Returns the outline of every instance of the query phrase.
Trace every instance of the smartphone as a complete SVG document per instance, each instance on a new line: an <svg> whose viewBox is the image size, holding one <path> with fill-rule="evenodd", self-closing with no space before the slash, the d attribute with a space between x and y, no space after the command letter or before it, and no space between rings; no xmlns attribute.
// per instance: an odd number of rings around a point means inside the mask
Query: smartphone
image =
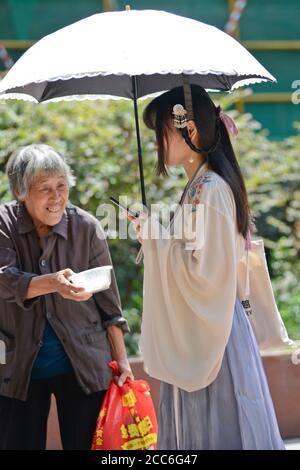
<svg viewBox="0 0 300 470"><path fill-rule="evenodd" d="M117 200L113 197L109 197L109 198L111 201L112 202L120 208L122 209L132 216L136 218L140 217L139 216L139 213L132 210L128 208L123 205Z"/></svg>

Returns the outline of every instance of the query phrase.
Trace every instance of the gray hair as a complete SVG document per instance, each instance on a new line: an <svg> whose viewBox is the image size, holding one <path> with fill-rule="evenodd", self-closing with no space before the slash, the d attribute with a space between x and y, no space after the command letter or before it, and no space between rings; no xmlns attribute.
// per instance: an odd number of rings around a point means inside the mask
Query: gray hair
<svg viewBox="0 0 300 470"><path fill-rule="evenodd" d="M75 185L75 178L70 168L62 156L51 147L44 144L32 144L19 149L10 156L6 166L6 171L9 181L10 188L15 198L23 201L29 191L32 181L36 178L38 174L44 173L49 174L63 173L66 177L69 188Z"/></svg>

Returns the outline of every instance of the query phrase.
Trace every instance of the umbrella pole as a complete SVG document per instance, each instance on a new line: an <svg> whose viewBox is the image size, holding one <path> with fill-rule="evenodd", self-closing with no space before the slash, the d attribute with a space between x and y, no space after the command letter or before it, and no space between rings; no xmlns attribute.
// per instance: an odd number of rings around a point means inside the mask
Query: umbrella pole
<svg viewBox="0 0 300 470"><path fill-rule="evenodd" d="M133 76L132 79L133 94L134 108L135 121L136 131L137 142L138 158L139 164L140 182L141 188L142 202L145 207L147 207L145 189L144 178L143 167L142 152L140 135L139 120L138 116L137 95L137 83L136 76Z"/></svg>

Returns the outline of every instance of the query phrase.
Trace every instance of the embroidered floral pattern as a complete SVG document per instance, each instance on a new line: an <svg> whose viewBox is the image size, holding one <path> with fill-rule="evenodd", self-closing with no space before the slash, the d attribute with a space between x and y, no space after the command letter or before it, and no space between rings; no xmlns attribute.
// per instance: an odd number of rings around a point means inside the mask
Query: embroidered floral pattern
<svg viewBox="0 0 300 470"><path fill-rule="evenodd" d="M207 171L205 174L198 177L193 181L188 191L188 193L189 203L193 205L192 210L196 210L196 206L200 204L201 202L200 197L202 189L204 184L210 181L210 176Z"/></svg>

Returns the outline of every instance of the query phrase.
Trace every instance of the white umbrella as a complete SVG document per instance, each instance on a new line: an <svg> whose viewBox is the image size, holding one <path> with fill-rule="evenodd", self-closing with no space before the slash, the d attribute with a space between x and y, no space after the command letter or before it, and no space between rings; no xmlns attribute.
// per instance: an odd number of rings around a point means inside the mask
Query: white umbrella
<svg viewBox="0 0 300 470"><path fill-rule="evenodd" d="M57 31L43 38L31 47L15 64L0 83L0 98L19 98L40 102L73 99L89 99L122 97L134 99L138 144L138 149L143 203L146 204L143 174L141 149L138 124L137 98L183 85L183 77L188 76L190 84L197 84L208 90L219 90L230 91L240 86L266 81L276 82L275 78L236 40L217 28L204 23L162 11L148 10L131 10L129 11L100 13L84 19Z"/></svg>

